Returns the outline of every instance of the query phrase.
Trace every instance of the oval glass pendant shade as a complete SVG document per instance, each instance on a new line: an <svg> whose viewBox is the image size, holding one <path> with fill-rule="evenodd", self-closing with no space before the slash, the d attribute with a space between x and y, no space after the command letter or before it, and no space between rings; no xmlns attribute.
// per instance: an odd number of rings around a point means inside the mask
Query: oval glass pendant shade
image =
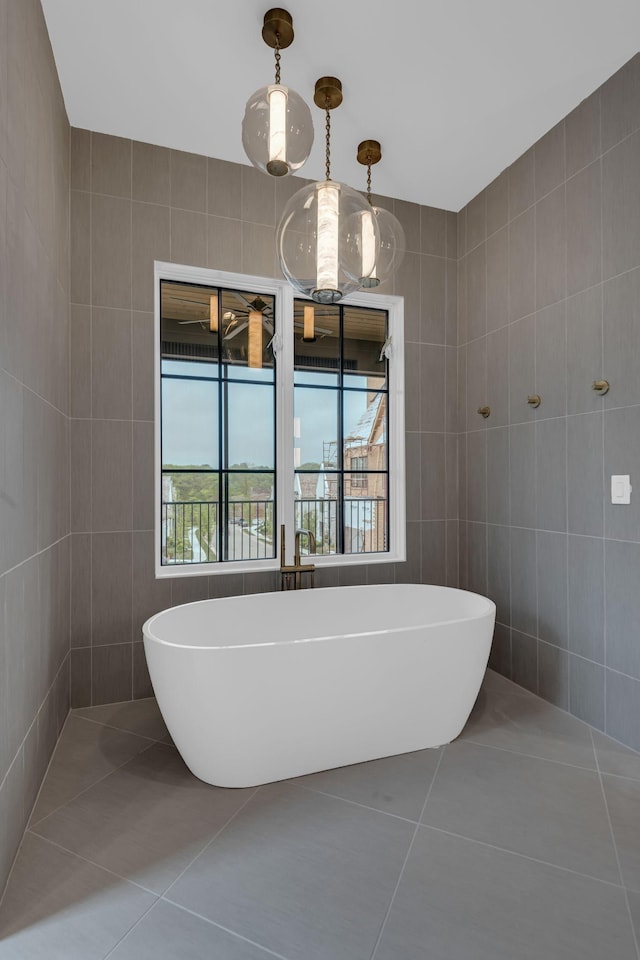
<svg viewBox="0 0 640 960"><path fill-rule="evenodd" d="M248 158L255 167L265 173L278 177L289 175L300 169L308 158L313 144L314 132L310 109L299 94L290 88L282 85L271 84L256 91L248 100L242 124L242 143Z"/></svg>
<svg viewBox="0 0 640 960"><path fill-rule="evenodd" d="M295 289L319 303L335 303L362 286L363 247L370 243L376 248L380 240L376 219L370 216L370 207L361 194L344 184L329 180L305 186L291 197L286 206L279 224L276 237L279 260L283 274ZM375 258L370 258L370 270L375 267Z"/></svg>
<svg viewBox="0 0 640 960"><path fill-rule="evenodd" d="M366 273L370 262L368 252L363 250L363 274L361 286L366 289L372 289L389 279L398 268L403 259L406 247L405 235L402 225L394 215L384 208L373 206L369 209L377 222L379 237L378 246L373 255L375 262L373 269Z"/></svg>

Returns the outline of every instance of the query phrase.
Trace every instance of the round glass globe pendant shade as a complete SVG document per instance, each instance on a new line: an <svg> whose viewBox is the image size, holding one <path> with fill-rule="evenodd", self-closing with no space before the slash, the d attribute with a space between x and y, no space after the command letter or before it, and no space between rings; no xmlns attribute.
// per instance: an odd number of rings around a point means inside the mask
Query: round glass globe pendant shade
<svg viewBox="0 0 640 960"><path fill-rule="evenodd" d="M373 205L370 209L375 218L378 227L379 235L378 246L374 254L375 263L373 268L368 275L363 276L361 286L366 289L372 289L389 279L396 272L402 261L406 247L406 242L403 227L397 218L387 210ZM363 267L363 272L369 267L369 261L365 255Z"/></svg>
<svg viewBox="0 0 640 960"><path fill-rule="evenodd" d="M312 147L314 136L313 124L310 109L300 95L289 87L273 84L257 90L248 100L242 124L242 143L247 156L253 165L263 172L277 177L286 176L300 169L308 158Z"/></svg>
<svg viewBox="0 0 640 960"><path fill-rule="evenodd" d="M363 286L363 263L368 259L363 251L369 243L375 250L380 240L376 218L370 215L371 208L361 194L344 184L328 180L303 187L288 200L278 227L276 240L279 259L283 274L295 289L319 303L334 303ZM369 257L369 270L375 267L375 257Z"/></svg>

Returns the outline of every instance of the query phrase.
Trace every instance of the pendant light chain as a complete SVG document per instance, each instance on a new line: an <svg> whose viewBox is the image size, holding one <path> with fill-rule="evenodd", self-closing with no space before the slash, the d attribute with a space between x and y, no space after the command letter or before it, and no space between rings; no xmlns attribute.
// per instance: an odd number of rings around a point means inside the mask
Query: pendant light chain
<svg viewBox="0 0 640 960"><path fill-rule="evenodd" d="M330 99L328 95L325 100L326 118L326 180L330 180L330 136L331 132L330 109Z"/></svg>
<svg viewBox="0 0 640 960"><path fill-rule="evenodd" d="M371 188L371 166L370 157L368 156L369 161L367 165L367 199L370 206L372 205Z"/></svg>
<svg viewBox="0 0 640 960"><path fill-rule="evenodd" d="M279 86L281 81L280 64L281 57L280 50L280 35L277 31L275 35L276 41L275 48L275 84Z"/></svg>

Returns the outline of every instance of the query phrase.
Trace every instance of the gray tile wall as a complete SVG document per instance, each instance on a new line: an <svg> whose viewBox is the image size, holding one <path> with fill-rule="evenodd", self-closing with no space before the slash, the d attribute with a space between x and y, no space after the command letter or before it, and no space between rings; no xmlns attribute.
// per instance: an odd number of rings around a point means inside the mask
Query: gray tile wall
<svg viewBox="0 0 640 960"><path fill-rule="evenodd" d="M69 334L69 126L39 0L6 0L0 3L0 411L0 716L0 895L69 705L69 595L70 571L68 440Z"/></svg>
<svg viewBox="0 0 640 960"><path fill-rule="evenodd" d="M225 575L156 581L153 566L153 259L270 276L281 276L275 257L275 227L287 198L305 182L293 179L278 183L248 167L73 128L71 132L71 581L72 705L81 706L148 696L151 692L140 631L145 619L160 609L196 599L272 590L277 586L276 574ZM458 584L457 416L457 215L383 198L403 224L409 245L405 260L389 292L405 295L408 562L322 571L320 585L403 580Z"/></svg>
<svg viewBox="0 0 640 960"><path fill-rule="evenodd" d="M491 664L502 673L638 750L640 745L640 191L640 55L633 59L468 204L458 215L459 267L459 366L461 373L461 424L460 583L493 597L498 606L498 626ZM635 489L630 506L610 505L609 475L630 472ZM610 393L602 399L591 388L593 379L610 380ZM527 396L538 392L543 401L537 410L527 405ZM488 403L492 415L485 421L475 411Z"/></svg>

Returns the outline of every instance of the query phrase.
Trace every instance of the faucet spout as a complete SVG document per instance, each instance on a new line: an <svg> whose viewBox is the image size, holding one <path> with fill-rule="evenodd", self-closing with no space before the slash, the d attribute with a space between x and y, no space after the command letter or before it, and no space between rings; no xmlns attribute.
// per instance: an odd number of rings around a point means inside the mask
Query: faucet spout
<svg viewBox="0 0 640 960"><path fill-rule="evenodd" d="M314 534L310 530L300 529L295 531L295 549L293 565L287 565L285 557L285 527L281 524L281 564L280 568L281 578L281 590L301 589L303 585L303 574L310 576L310 586L314 587L315 577L315 564L302 564L300 556L300 537L308 536L309 552L314 553L316 549L316 542Z"/></svg>
<svg viewBox="0 0 640 960"><path fill-rule="evenodd" d="M306 536L308 540L308 553L313 554L316 552L316 540L312 531L308 529L298 529L295 533L295 557L294 562L299 565L300 561L300 538Z"/></svg>

